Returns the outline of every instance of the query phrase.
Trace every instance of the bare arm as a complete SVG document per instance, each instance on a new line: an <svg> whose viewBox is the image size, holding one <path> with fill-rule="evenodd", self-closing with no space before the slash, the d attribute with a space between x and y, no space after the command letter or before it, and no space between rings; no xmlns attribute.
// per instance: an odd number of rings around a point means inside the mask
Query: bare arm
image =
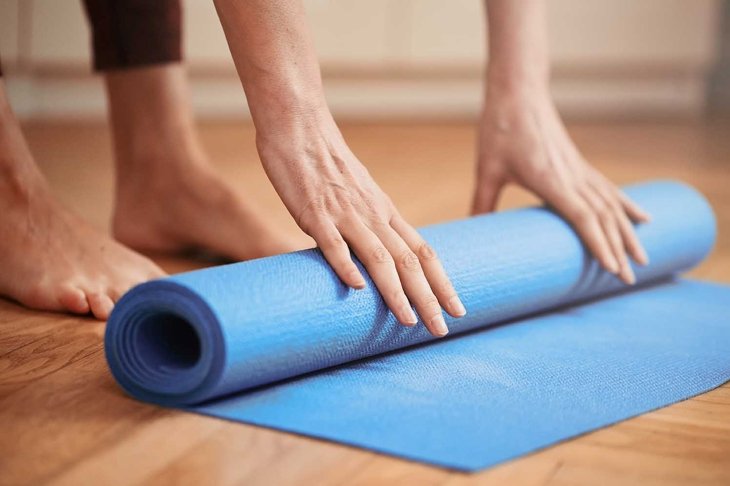
<svg viewBox="0 0 730 486"><path fill-rule="evenodd" d="M486 0L488 15L489 48L488 81L490 86L506 89L526 89L543 90L547 89L549 80L549 65L546 12L544 0Z"/></svg>
<svg viewBox="0 0 730 486"><path fill-rule="evenodd" d="M559 212L573 225L589 249L605 269L617 275L627 284L636 281L627 256L644 265L649 261L631 223L648 221L648 216L612 183L585 161L568 134L553 103L549 90L549 63L547 33L546 6L544 0L486 0L489 32L489 60L484 108L482 113L477 160L477 183L473 203L473 212L478 213L494 210L502 187L509 182L517 183L531 190Z"/></svg>
<svg viewBox="0 0 730 486"><path fill-rule="evenodd" d="M265 170L282 200L302 230L314 238L327 260L344 283L354 288L362 288L366 282L350 257L350 248L366 268L386 303L400 322L413 326L418 321L410 305L415 307L422 321L432 334L443 337L448 331L440 308L457 318L464 315L465 311L437 257L416 231L406 222L346 144L326 105L318 64L301 0L215 0L216 6L240 77L244 87L257 131L257 147Z"/></svg>
<svg viewBox="0 0 730 486"><path fill-rule="evenodd" d="M315 116L326 110L318 61L308 28L304 9L300 0L214 0L216 5L239 76L242 82L259 136L267 137L270 130L280 131L282 120L293 121L304 115Z"/></svg>

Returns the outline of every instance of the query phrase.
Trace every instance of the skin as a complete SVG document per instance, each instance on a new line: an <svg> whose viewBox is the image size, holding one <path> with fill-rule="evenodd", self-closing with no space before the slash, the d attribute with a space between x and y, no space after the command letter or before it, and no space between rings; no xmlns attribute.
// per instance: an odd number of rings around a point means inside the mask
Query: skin
<svg viewBox="0 0 730 486"><path fill-rule="evenodd" d="M404 219L347 146L325 102L319 68L300 0L252 0L244 3L231 0L215 0L216 5L257 129L257 147L264 167L274 187L300 228L314 239L342 281L354 289L363 288L365 281L351 259L350 250L361 260L391 311L403 325L416 324L413 306L432 335L444 336L448 331L439 306L455 318L466 313L436 254ZM494 210L499 192L508 181L530 188L569 220L603 266L629 284L635 281L626 253L640 263L648 262L629 220L644 221L649 217L583 160L567 134L548 93L548 64L544 2L537 0L488 0L490 27L490 62L485 104L480 128L477 184L473 205L474 214Z"/></svg>
<svg viewBox="0 0 730 486"><path fill-rule="evenodd" d="M535 193L570 222L594 256L606 270L616 275L628 285L636 282L628 257L643 265L648 264L648 258L637 237L632 222L648 222L649 216L601 174L586 162L570 138L560 118L549 93L549 67L545 4L544 0L487 0L489 31L489 64L479 133L476 186L472 206L473 214L489 212L495 209L500 192L507 183L516 183Z"/></svg>
<svg viewBox="0 0 730 486"><path fill-rule="evenodd" d="M4 86L0 81L0 216L0 269L0 294L11 298L31 308L85 314L90 312L101 319L107 318L116 300L131 286L164 273L149 260L118 243L89 225L62 205L52 196L47 184L35 164L6 98Z"/></svg>
<svg viewBox="0 0 730 486"><path fill-rule="evenodd" d="M197 138L187 95L187 87L182 67L176 63L159 66L111 72L105 75L115 147L115 206L111 228L116 240L92 227L55 200L36 165L6 98L4 86L0 80L0 216L0 294L35 309L91 314L105 321L119 297L131 287L146 280L164 276L164 272L150 260L131 249L170 253L200 250L234 260L247 259L296 249L286 242L285 238L264 222L234 188L213 171Z"/></svg>
<svg viewBox="0 0 730 486"><path fill-rule="evenodd" d="M411 326L418 322L411 306L416 309L421 321L434 336L445 336L448 331L441 308L456 318L466 312L434 251L402 217L391 201L370 176L367 170L347 146L326 105L318 64L301 2L297 0L255 0L244 2L217 0L216 6L240 77L246 94L257 131L257 147L265 170L282 200L301 229L313 238L334 270L344 283L355 289L364 288L365 280L352 260L350 249L364 265L387 305L402 324Z"/></svg>
<svg viewBox="0 0 730 486"><path fill-rule="evenodd" d="M292 251L298 248L287 242L286 237L269 224L242 195L213 170L201 145L195 127L184 69L179 63L139 69L112 71L105 75L114 140L116 183L115 209L112 220L112 230L116 239L132 248L152 252L173 253L203 251L236 261Z"/></svg>
<svg viewBox="0 0 730 486"><path fill-rule="evenodd" d="M105 78L111 111L117 177L113 231L118 243L88 225L54 200L33 160L0 84L0 229L5 236L0 243L0 294L34 308L92 314L105 320L119 296L132 285L164 274L155 264L118 242L138 249L175 252L198 248L239 260L293 249L249 207L243 198L211 170L195 133L182 67L174 64L107 73ZM325 102L317 60L300 0L215 1L257 127L257 149L269 178L300 228L312 237L343 282L356 290L367 284L351 258L351 250L364 265L390 309L402 324L415 325L419 318L435 337L448 334L442 309L455 318L466 312L434 251L404 219L347 146ZM490 60L480 132L473 213L493 211L502 187L511 181L532 190L570 221L601 264L628 284L635 281L628 257L643 265L648 261L631 224L649 220L647 215L585 161L571 141L549 95L545 7L542 0L488 0Z"/></svg>

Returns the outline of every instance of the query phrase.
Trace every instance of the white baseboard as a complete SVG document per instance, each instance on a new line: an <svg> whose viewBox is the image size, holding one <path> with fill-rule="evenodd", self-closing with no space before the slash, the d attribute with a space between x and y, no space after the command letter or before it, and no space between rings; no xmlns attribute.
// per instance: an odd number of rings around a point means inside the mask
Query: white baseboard
<svg viewBox="0 0 730 486"><path fill-rule="evenodd" d="M379 119L471 119L477 115L481 104L482 82L477 76L419 78L398 76L362 77L325 79L326 94L335 117L358 120ZM625 73L619 76L575 75L554 77L553 90L559 108L568 117L653 117L657 116L696 117L703 114L706 90L704 76L685 73L632 76ZM107 110L101 79L92 76L45 75L41 77L21 74L5 78L13 107L20 118L26 120L49 119L103 119ZM250 117L238 79L229 75L204 76L195 74L191 79L193 106L200 118L244 119Z"/></svg>

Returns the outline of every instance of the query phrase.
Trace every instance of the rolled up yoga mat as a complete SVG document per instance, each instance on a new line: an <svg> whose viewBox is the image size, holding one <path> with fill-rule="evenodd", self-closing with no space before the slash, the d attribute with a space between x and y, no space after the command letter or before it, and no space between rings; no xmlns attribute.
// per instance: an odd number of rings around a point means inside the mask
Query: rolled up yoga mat
<svg viewBox="0 0 730 486"><path fill-rule="evenodd" d="M347 289L316 249L185 273L139 285L122 297L108 323L104 346L111 371L123 389L141 400L219 417L317 437L460 470L476 470L715 388L730 378L730 287L679 279L675 275L698 264L712 248L716 232L713 212L704 198L692 188L676 182L654 182L625 188L628 195L652 215L652 221L636 228L651 261L647 267L634 267L639 284L630 288L599 268L569 225L547 208L526 208L425 227L420 232L437 251L469 313L462 319L446 319L451 332L446 339L433 339L422 325L410 329L396 323L370 280L365 290Z"/></svg>

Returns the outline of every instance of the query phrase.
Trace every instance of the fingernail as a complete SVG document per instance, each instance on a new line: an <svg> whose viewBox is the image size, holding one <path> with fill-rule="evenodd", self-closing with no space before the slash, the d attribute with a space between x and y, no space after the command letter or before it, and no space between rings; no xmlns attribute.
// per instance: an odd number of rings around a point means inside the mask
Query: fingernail
<svg viewBox="0 0 730 486"><path fill-rule="evenodd" d="M366 283L359 271L354 271L349 274L349 281L353 283L350 284L356 289L362 289L366 287Z"/></svg>
<svg viewBox="0 0 730 486"><path fill-rule="evenodd" d="M438 337L442 337L448 334L449 331L445 323L443 316L439 313L430 320L430 324L433 334Z"/></svg>
<svg viewBox="0 0 730 486"><path fill-rule="evenodd" d="M643 248L639 248L638 251L638 261L641 265L645 266L649 264L649 260L648 256Z"/></svg>
<svg viewBox="0 0 730 486"><path fill-rule="evenodd" d="M629 285L634 285L636 282L636 278L633 271L630 266L626 265L622 270L622 279Z"/></svg>
<svg viewBox="0 0 730 486"><path fill-rule="evenodd" d="M455 295L455 296L451 297L449 301L449 307L451 310L452 315L460 317L464 316L466 314L466 310L464 306L459 297Z"/></svg>
<svg viewBox="0 0 730 486"><path fill-rule="evenodd" d="M405 305L402 309L400 313L401 318L401 322L405 325L409 326L413 326L417 324L418 320L417 316L413 310L409 305Z"/></svg>

